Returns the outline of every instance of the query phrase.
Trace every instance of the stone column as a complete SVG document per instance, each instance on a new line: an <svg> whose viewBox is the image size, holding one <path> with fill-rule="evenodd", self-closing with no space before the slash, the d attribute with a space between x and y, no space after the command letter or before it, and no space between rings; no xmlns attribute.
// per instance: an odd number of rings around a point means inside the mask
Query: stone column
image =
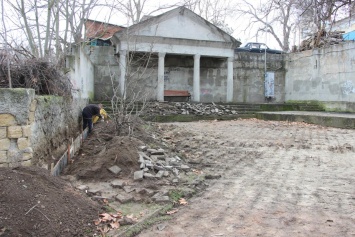
<svg viewBox="0 0 355 237"><path fill-rule="evenodd" d="M164 71L165 57L166 53L164 52L159 52L158 69L158 77L157 94L157 100L161 102L165 101L164 100Z"/></svg>
<svg viewBox="0 0 355 237"><path fill-rule="evenodd" d="M123 50L119 51L120 56L119 61L120 73L120 77L119 81L120 89L121 96L125 98L126 97L125 86L126 67L126 55L127 51L126 50Z"/></svg>
<svg viewBox="0 0 355 237"><path fill-rule="evenodd" d="M194 68L193 85L193 101L198 102L200 102L200 56L201 55L197 54L195 55L194 56Z"/></svg>
<svg viewBox="0 0 355 237"><path fill-rule="evenodd" d="M233 57L229 57L227 60L227 96L226 101L228 102L232 102L233 100L233 88L234 90L233 83L233 63L234 59Z"/></svg>

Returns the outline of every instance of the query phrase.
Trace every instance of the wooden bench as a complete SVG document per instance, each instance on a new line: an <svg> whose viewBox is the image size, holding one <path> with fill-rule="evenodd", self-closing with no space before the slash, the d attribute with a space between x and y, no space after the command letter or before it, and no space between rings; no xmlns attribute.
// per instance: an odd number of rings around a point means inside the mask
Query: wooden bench
<svg viewBox="0 0 355 237"><path fill-rule="evenodd" d="M191 96L191 94L186 90L164 90L164 101L173 102L185 102L190 100Z"/></svg>

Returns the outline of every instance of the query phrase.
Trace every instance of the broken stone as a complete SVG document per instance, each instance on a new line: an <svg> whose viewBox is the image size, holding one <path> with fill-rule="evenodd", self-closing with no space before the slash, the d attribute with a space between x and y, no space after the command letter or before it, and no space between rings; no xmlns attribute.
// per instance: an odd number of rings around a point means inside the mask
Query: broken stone
<svg viewBox="0 0 355 237"><path fill-rule="evenodd" d="M128 194L124 194L125 193L121 194L117 194L115 197L116 200L123 204L129 202L133 200L133 196Z"/></svg>
<svg viewBox="0 0 355 237"><path fill-rule="evenodd" d="M171 174L170 173L169 171L164 171L164 172L163 176L166 177L167 177Z"/></svg>
<svg viewBox="0 0 355 237"><path fill-rule="evenodd" d="M157 228L160 232L161 231L164 229L165 229L166 225L164 224L158 224Z"/></svg>
<svg viewBox="0 0 355 237"><path fill-rule="evenodd" d="M165 170L172 170L173 168L173 166L164 166Z"/></svg>
<svg viewBox="0 0 355 237"><path fill-rule="evenodd" d="M144 175L144 178L155 178L155 175L148 173L144 173L143 177Z"/></svg>
<svg viewBox="0 0 355 237"><path fill-rule="evenodd" d="M144 171L142 170L134 172L134 180L143 180Z"/></svg>
<svg viewBox="0 0 355 237"><path fill-rule="evenodd" d="M144 159L142 155L140 154L139 153L139 158L138 162L141 163L145 162L144 161Z"/></svg>
<svg viewBox="0 0 355 237"><path fill-rule="evenodd" d="M171 181L175 184L179 183L179 180L178 179L174 179Z"/></svg>
<svg viewBox="0 0 355 237"><path fill-rule="evenodd" d="M94 196L90 198L94 199L92 200L105 200L112 201L112 198L101 196Z"/></svg>
<svg viewBox="0 0 355 237"><path fill-rule="evenodd" d="M182 164L184 165L181 165L180 169L185 171L190 169L190 167L186 165Z"/></svg>
<svg viewBox="0 0 355 237"><path fill-rule="evenodd" d="M148 152L152 155L164 155L164 150L162 149L157 149L159 150L153 149L147 149L147 153Z"/></svg>
<svg viewBox="0 0 355 237"><path fill-rule="evenodd" d="M157 178L162 178L164 175L165 171L163 170L159 170L157 174L154 176Z"/></svg>
<svg viewBox="0 0 355 237"><path fill-rule="evenodd" d="M142 151L146 151L147 150L147 146L141 146L138 148Z"/></svg>
<svg viewBox="0 0 355 237"><path fill-rule="evenodd" d="M101 189L100 189L91 188L87 190L87 194L92 195L100 195L101 193Z"/></svg>
<svg viewBox="0 0 355 237"><path fill-rule="evenodd" d="M148 156L143 152L138 152L139 156L143 156L141 157L144 158L146 160L151 160L149 156Z"/></svg>
<svg viewBox="0 0 355 237"><path fill-rule="evenodd" d="M115 165L116 166L113 166L109 168L108 169L108 170L116 175L122 170L121 168Z"/></svg>
<svg viewBox="0 0 355 237"><path fill-rule="evenodd" d="M150 168L154 167L153 166L153 165L152 161L148 160L144 160L146 161L144 163L145 167Z"/></svg>
<svg viewBox="0 0 355 237"><path fill-rule="evenodd" d="M165 155L151 155L151 159L154 160L165 160Z"/></svg>
<svg viewBox="0 0 355 237"><path fill-rule="evenodd" d="M132 225L136 223L136 222L138 222L133 219L126 216L125 216L120 220L118 221L120 225L124 226L125 225Z"/></svg>
<svg viewBox="0 0 355 237"><path fill-rule="evenodd" d="M156 194L152 197L153 202L154 201L160 203L165 202L169 202L169 196L162 196L158 193Z"/></svg>
<svg viewBox="0 0 355 237"><path fill-rule="evenodd" d="M88 186L84 185L81 185L77 187L76 188L82 191L84 191L88 189Z"/></svg>
<svg viewBox="0 0 355 237"><path fill-rule="evenodd" d="M133 201L136 202L141 202L143 199L141 197L135 196L134 195Z"/></svg>
<svg viewBox="0 0 355 237"><path fill-rule="evenodd" d="M120 180L114 180L110 183L112 187L117 188L122 188L127 185L127 182Z"/></svg>
<svg viewBox="0 0 355 237"><path fill-rule="evenodd" d="M135 187L131 186L124 186L123 189L126 193L129 193L134 191L135 189Z"/></svg>
<svg viewBox="0 0 355 237"><path fill-rule="evenodd" d="M175 176L178 176L179 174L179 170L175 168L173 168L172 171Z"/></svg>
<svg viewBox="0 0 355 237"><path fill-rule="evenodd" d="M166 169L164 167L156 165L155 165L152 167L156 170L160 171L164 171Z"/></svg>
<svg viewBox="0 0 355 237"><path fill-rule="evenodd" d="M150 189L146 189L147 191L146 195L150 197L156 194L157 192L157 191Z"/></svg>

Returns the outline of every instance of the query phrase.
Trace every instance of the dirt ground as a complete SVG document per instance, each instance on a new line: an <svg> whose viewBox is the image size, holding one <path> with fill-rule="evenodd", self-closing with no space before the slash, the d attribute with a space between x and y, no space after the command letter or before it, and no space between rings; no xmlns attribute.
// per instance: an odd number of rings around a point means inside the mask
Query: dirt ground
<svg viewBox="0 0 355 237"><path fill-rule="evenodd" d="M98 213L100 213L100 207L94 202L77 192L66 182L56 177L50 176L47 171L41 168L31 167L20 167L15 169L5 168L0 168L0 236L61 236L89 236L96 232L96 228L93 223L93 220L98 218Z"/></svg>
<svg viewBox="0 0 355 237"><path fill-rule="evenodd" d="M253 119L228 121L205 121L185 123L156 124L141 122L139 127L133 133L133 137L115 135L112 123L101 123L96 125L93 133L85 141L79 152L72 160L61 177L51 177L43 170L35 168L0 169L0 236L95 236L102 234L93 223L98 218L98 214L107 211L107 204L100 199L93 199L96 195L104 196L119 209L124 205L116 203L111 197L124 190L111 188L110 182L117 179L122 180L137 191L147 187L157 192L161 189L168 189L183 185L201 191L202 186L208 188L203 192L198 192L194 197L186 196L187 205L177 206L170 221L157 223L148 229L142 231L139 236L308 236L355 236L355 171L354 140L355 130L328 128L302 123L272 122ZM159 180L133 181L133 172L139 169L137 149L141 145L165 149L170 155L178 155L191 167L191 171L179 175L179 185L173 182L174 176ZM133 192L136 198L132 201L151 205L151 199L141 192ZM123 170L117 176L107 169L115 164ZM98 189L95 194L86 193L89 189ZM116 236L111 232L105 232L107 236ZM83 184L88 187L83 189L77 187Z"/></svg>
<svg viewBox="0 0 355 237"><path fill-rule="evenodd" d="M187 123L176 123L169 133L176 134L183 130L195 135L186 138L180 144L192 159L199 160L204 172L219 174L221 178L212 182L205 192L188 200L188 205L183 207L176 213L174 220L157 224L137 236L143 237L164 236L176 236L181 237L204 236L355 236L355 158L354 153L355 139L355 130L329 128L301 123L271 122L253 120L221 121L211 121Z"/></svg>

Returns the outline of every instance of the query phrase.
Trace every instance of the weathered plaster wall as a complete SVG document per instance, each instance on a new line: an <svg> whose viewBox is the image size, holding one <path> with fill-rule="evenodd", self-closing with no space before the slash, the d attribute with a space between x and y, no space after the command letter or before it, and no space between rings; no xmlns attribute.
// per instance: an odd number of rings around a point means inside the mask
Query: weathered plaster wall
<svg viewBox="0 0 355 237"><path fill-rule="evenodd" d="M233 102L250 103L260 103L265 102L264 89L265 55L254 53L239 53L235 55L234 68L234 97ZM205 57L201 57L200 62L200 96L201 102L225 102L227 89L227 58ZM113 47L92 47L91 52L90 59L95 66L95 100L108 100L112 94L111 79L111 74L117 83L120 74L117 60L114 55ZM183 55L174 55L168 54L165 56L164 79L164 90L188 90L193 95L193 71L194 61L193 56ZM156 100L158 71L157 68L157 55L151 55L149 68L142 66L130 65L130 71L129 75L133 75L137 79L129 86L135 87L135 91L145 91L149 100ZM267 54L266 61L267 71L271 71L275 72L275 98L271 101L278 102L284 102L285 98L285 86L284 82L285 70L283 61L285 56Z"/></svg>
<svg viewBox="0 0 355 237"><path fill-rule="evenodd" d="M355 102L355 42L349 42L325 48L306 51L298 53L290 54L286 60L286 66L287 70L286 77L286 100L291 101L314 100L326 102L337 102L337 107L342 108L344 107L346 103ZM336 105L333 103L325 103L330 104Z"/></svg>
<svg viewBox="0 0 355 237"><path fill-rule="evenodd" d="M90 60L89 56L90 54L90 47L86 46L82 46L71 46L71 53L66 59L66 65L69 70L69 74L73 87L73 94L74 98L85 99L89 98L93 100L94 92L94 80L95 76L94 71L94 66Z"/></svg>
<svg viewBox="0 0 355 237"><path fill-rule="evenodd" d="M89 54L88 56L90 60L94 65L94 100L107 100L111 98L112 94L112 82L116 86L118 85L119 73L120 75L119 68L118 59L115 55L115 48L108 46L99 46L101 47L93 46L86 46L86 50Z"/></svg>
<svg viewBox="0 0 355 237"><path fill-rule="evenodd" d="M264 85L265 71L265 54L243 52L243 53L235 53L234 70L234 85L233 102L242 103L262 103L266 102ZM266 54L266 71L275 72L274 85L274 89L275 97L270 101L279 103L285 101L285 72L284 61L285 55L270 54Z"/></svg>
<svg viewBox="0 0 355 237"><path fill-rule="evenodd" d="M21 165L37 165L49 168L50 162L53 162L52 155L56 157L57 153L63 152L62 148L66 149L66 140L73 138L80 131L81 117L81 111L87 101L80 99L64 99L63 97L47 96L35 96L34 89L8 89L2 88L0 91L0 166L9 167L15 167Z"/></svg>

